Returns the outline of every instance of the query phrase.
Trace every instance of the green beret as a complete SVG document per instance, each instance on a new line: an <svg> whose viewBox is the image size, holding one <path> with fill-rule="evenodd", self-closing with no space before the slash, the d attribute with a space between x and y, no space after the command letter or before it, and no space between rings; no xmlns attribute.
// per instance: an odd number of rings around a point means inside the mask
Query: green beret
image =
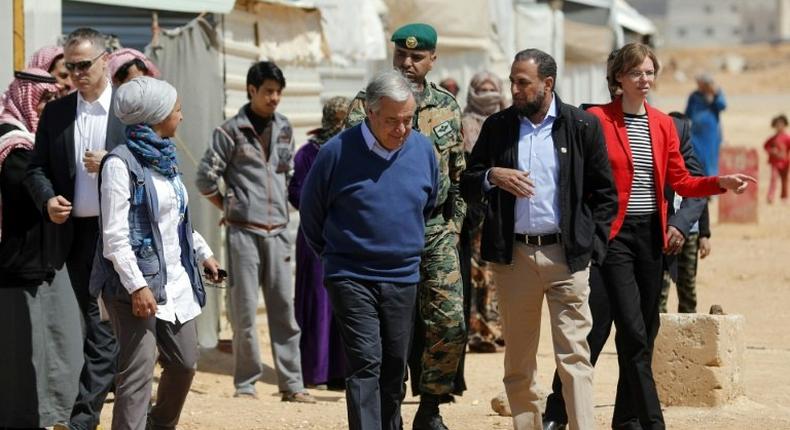
<svg viewBox="0 0 790 430"><path fill-rule="evenodd" d="M428 24L418 23L411 23L401 27L394 32L391 39L396 45L403 48L419 50L435 50L437 39L437 34L434 28Z"/></svg>

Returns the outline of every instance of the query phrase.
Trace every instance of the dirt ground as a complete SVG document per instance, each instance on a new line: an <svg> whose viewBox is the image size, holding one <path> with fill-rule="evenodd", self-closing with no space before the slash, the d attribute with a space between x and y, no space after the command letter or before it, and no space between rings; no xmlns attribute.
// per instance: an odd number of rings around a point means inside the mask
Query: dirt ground
<svg viewBox="0 0 790 430"><path fill-rule="evenodd" d="M705 311L713 304L721 304L727 313L743 314L746 319L746 352L743 372L746 395L730 405L718 408L667 407L664 411L668 429L790 429L790 315L787 308L790 304L790 205L767 205L764 198L769 175L761 148L759 223L751 225L713 224L712 255L700 263L698 281L699 310ZM258 387L260 398L256 400L232 398L232 356L215 350L203 350L198 372L182 415L179 429L340 429L347 427L343 392L311 391L319 401L315 406L281 403L277 391L263 313L259 317L264 361L269 367ZM770 133L770 116L787 111L790 94L790 62L787 47L765 46L737 50L753 68L742 74L717 72L715 76L726 92L729 107L722 118L726 144L759 148ZM496 416L490 406L490 399L502 391L503 354L467 354L466 378L469 390L454 404L442 407L445 421L450 429L505 429L511 426L510 418ZM600 359L595 374L595 410L599 429L607 428L612 413L618 366L611 340ZM691 77L697 70L715 65L722 56L734 50L723 50L659 52L660 58L674 57L678 68ZM683 110L688 93L694 88L693 81L677 82L665 75L652 103L664 111ZM548 326L544 323L539 351L539 383L547 388L554 367ZM405 428L409 428L416 409L416 398L407 397L403 410ZM107 428L111 418L111 404L106 404L102 419ZM676 309L676 295L670 297L670 309Z"/></svg>

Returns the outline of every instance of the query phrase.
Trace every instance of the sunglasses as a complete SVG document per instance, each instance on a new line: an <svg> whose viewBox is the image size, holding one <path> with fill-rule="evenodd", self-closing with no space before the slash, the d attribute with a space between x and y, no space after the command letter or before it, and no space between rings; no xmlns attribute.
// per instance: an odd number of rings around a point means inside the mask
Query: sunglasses
<svg viewBox="0 0 790 430"><path fill-rule="evenodd" d="M73 72L77 70L80 71L85 71L91 68L94 63L102 56L106 53L102 52L94 58L90 60L86 60L73 63L71 62L64 62L65 67L69 72Z"/></svg>

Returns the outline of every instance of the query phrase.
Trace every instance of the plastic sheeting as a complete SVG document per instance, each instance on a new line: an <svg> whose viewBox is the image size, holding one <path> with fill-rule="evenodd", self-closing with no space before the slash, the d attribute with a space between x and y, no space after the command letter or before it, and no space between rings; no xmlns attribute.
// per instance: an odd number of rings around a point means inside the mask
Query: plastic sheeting
<svg viewBox="0 0 790 430"><path fill-rule="evenodd" d="M224 98L217 35L212 27L204 19L197 19L182 27L163 31L160 37L160 48L147 49L147 54L157 65L162 73L162 78L170 83L177 89L182 105L183 120L175 136L180 167L189 196L189 208L194 228L202 234L221 263L222 240L221 231L218 227L220 212L199 193L195 186L197 167L208 145L213 129L221 123ZM199 344L204 347L216 346L219 327L219 294L216 288L207 288L207 303L197 320Z"/></svg>

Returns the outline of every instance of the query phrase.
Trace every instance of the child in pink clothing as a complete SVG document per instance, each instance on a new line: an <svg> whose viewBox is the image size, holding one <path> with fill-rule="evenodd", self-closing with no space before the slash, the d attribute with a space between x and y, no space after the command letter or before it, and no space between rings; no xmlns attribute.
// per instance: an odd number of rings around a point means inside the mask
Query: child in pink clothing
<svg viewBox="0 0 790 430"><path fill-rule="evenodd" d="M772 203L777 180L780 181L781 191L780 196L783 201L787 201L788 195L788 169L790 166L790 136L785 131L788 124L788 120L786 116L782 114L773 118L771 122L772 126L777 132L765 142L764 147L769 157L768 162L771 166L771 176L767 196L768 204Z"/></svg>

